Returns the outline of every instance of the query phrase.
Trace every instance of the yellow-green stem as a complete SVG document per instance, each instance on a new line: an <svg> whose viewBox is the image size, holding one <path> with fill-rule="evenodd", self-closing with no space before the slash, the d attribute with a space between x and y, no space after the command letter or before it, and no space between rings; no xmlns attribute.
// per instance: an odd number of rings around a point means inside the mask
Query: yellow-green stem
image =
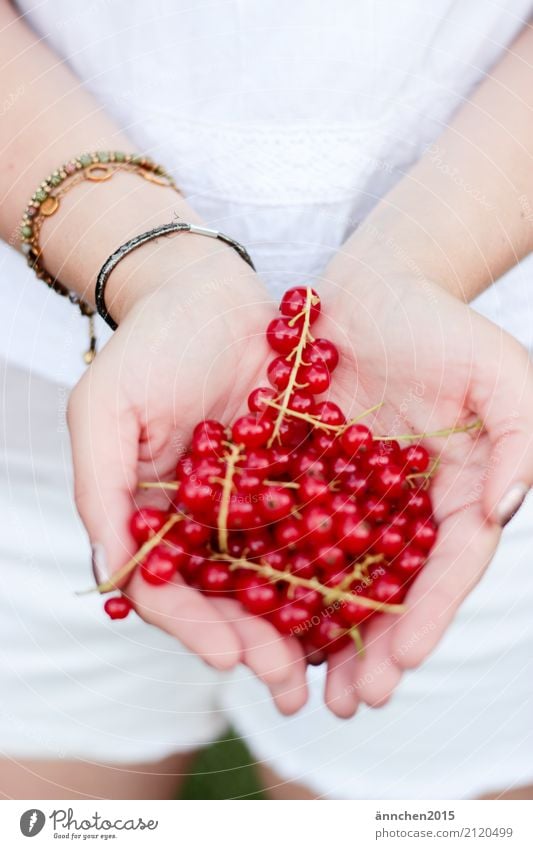
<svg viewBox="0 0 533 849"><path fill-rule="evenodd" d="M220 505L217 520L219 549L223 552L226 552L228 548L228 530L227 525L233 480L236 464L240 457L240 448L238 445L230 444L230 450L225 459L226 464L225 469L225 474L222 486L222 491Z"/></svg>
<svg viewBox="0 0 533 849"><path fill-rule="evenodd" d="M303 312L303 318L302 331L297 345L291 354L294 358L288 383L283 395L282 403L275 423L273 432L268 444L268 448L272 446L274 442L278 437L285 413L288 408L288 403L295 387L297 375L303 359L303 352L310 336L309 332L311 311L315 297L311 288L307 286L306 295L306 300Z"/></svg>
<svg viewBox="0 0 533 849"><path fill-rule="evenodd" d="M177 513L171 515L167 521L160 530L156 532L144 543L127 563L113 574L109 580L77 595L82 595L94 592L106 593L114 590L118 588L118 583L128 576L152 549L156 547L163 539L169 530L179 521L183 520L183 515Z"/></svg>

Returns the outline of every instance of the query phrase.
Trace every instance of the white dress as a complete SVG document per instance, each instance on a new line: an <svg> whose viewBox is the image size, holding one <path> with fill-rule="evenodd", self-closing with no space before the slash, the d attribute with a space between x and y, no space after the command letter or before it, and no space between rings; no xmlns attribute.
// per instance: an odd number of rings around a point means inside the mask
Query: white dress
<svg viewBox="0 0 533 849"><path fill-rule="evenodd" d="M193 205L209 223L241 240L249 249L262 276L275 293L318 272L377 201L436 139L464 98L505 51L533 10L531 0L397 0L334 0L328 4L315 0L237 0L128 2L73 4L65 0L18 0L20 10L138 144L169 169ZM336 797L415 798L472 796L495 787L533 782L533 746L530 717L533 580L528 561L533 555L533 506L530 499L511 527L486 577L467 602L440 648L424 667L406 678L392 702L380 711L363 711L351 722L336 721L320 706L321 670L313 673L313 696L304 713L286 720L275 714L261 686L239 670L224 687L179 647L137 622L125 623L122 631L105 624L93 603L73 600L69 592L86 582L85 549L64 485L71 475L66 457L66 437L58 432L43 448L43 464L49 458L49 480L41 482L27 447L46 439L29 426L25 438L16 427L22 404L12 417L2 470L10 486L0 492L19 546L2 542L1 566L19 564L0 603L0 650L7 657L0 673L0 747L13 756L50 756L50 752L111 760L140 760L207 739L222 725L222 708L256 753L287 778L308 782L319 793ZM45 406L55 396L55 410L80 372L85 330L72 307L39 285L10 247L0 246L0 307L4 318L0 344L13 397ZM532 261L524 261L474 304L533 350ZM158 681L155 691L142 685L145 678ZM41 709L32 711L31 694L36 694ZM24 449L16 453L15 441L26 438ZM49 515L53 532L42 536ZM146 722L155 710L161 721Z"/></svg>

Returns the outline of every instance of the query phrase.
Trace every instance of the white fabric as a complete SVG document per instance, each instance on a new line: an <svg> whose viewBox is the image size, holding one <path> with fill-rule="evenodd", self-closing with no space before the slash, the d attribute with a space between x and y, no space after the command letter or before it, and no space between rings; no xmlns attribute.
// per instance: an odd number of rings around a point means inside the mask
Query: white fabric
<svg viewBox="0 0 533 849"><path fill-rule="evenodd" d="M75 593L92 585L90 554L85 534L73 503L70 449L65 419L66 393L61 385L38 377L0 361L0 391L4 403L0 426L0 513L2 520L0 551L0 755L19 758L80 758L95 762L146 762L162 758L177 750L190 750L220 734L226 722L216 702L220 677L169 636L133 616L121 623L112 623L102 611L102 600L97 594L80 596Z"/></svg>
<svg viewBox="0 0 533 849"><path fill-rule="evenodd" d="M141 147L165 164L207 222L244 241L273 291L321 272L330 256L375 203L438 135L459 104L505 50L533 10L530 0L398 0L394 3L366 0L295 0L237 0L128 2L72 4L65 0L19 0L20 9ZM489 787L532 780L533 749L529 721L532 587L528 559L533 549L531 505L511 526L496 561L431 662L407 680L388 708L362 713L351 723L335 722L320 705L317 680L312 704L302 716L285 720L274 714L264 693L240 671L224 697L231 717L257 751L285 776L307 781L320 793L338 796L418 797L474 795ZM168 686L168 675L186 681L200 674L174 644L159 651L159 635L126 622L118 637L89 600L82 615L69 593L83 583L80 529L62 531L73 519L68 499L51 476L44 491L40 476L52 473L8 453L14 489L1 488L6 510L15 510L12 533L0 557L9 573L4 585L1 648L5 656L0 684L7 724L1 746L9 752L45 753L47 734L60 747L62 688L67 687L66 747L83 755L94 751L93 730L111 758L143 755L182 743L187 727L175 702L194 697ZM71 308L37 282L10 248L0 248L0 306L4 320L0 353L27 370L50 376L58 393L80 373L85 330ZM533 349L530 275L533 263L528 259L479 299L476 306ZM152 640L157 644L157 671L166 684L140 696L145 679L136 680L139 644L152 672ZM114 724L117 689L124 703L149 698L146 711L128 711L127 746ZM195 739L207 731L187 713ZM146 729L155 714L162 730ZM35 643L45 645L42 665ZM31 703L37 687L39 711Z"/></svg>
<svg viewBox="0 0 533 849"><path fill-rule="evenodd" d="M244 241L267 282L279 293L287 284L323 270L328 258L374 204L437 136L457 106L516 35L533 9L532 0L461 0L396 0L335 0L327 5L319 0L211 0L207 2L160 0L146 4L126 2L73 4L67 0L23 0L17 4L30 22L128 131L139 147L164 163L207 222ZM73 308L36 281L21 257L5 245L0 247L0 307L5 323L0 339L0 353L15 362L70 384L82 374L87 330ZM531 343L531 295L527 295L522 272L518 270L490 303L491 316Z"/></svg>

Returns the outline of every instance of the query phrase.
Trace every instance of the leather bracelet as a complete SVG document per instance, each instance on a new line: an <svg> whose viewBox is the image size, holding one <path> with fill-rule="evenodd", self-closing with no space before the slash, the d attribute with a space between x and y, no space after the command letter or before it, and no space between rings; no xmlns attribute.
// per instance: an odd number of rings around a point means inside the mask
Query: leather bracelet
<svg viewBox="0 0 533 849"><path fill-rule="evenodd" d="M193 234L201 235L221 241L232 247L255 272L255 267L251 258L246 249L234 239L218 231L184 222L179 221L157 226L135 237L123 244L105 261L98 274L95 290L95 301L97 312L112 330L116 330L118 325L111 316L107 308L105 300L105 289L110 275L122 259L141 246L160 237L179 232L187 232Z"/></svg>

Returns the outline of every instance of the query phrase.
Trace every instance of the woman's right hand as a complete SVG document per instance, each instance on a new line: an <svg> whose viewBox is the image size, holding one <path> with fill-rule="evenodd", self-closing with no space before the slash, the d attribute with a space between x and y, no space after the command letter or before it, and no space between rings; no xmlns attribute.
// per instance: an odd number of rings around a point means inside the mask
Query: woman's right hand
<svg viewBox="0 0 533 849"><path fill-rule="evenodd" d="M194 424L205 417L230 422L243 407L252 388L262 382L267 353L264 329L271 315L268 298L257 278L229 248L215 259L196 261L164 285L139 297L130 297L119 304L119 328L74 389L69 404L69 426L73 450L76 504L93 545L105 556L106 578L118 570L132 554L135 548L127 527L139 481L173 479L178 455L187 447ZM166 630L216 669L227 670L244 661L269 687L282 713L294 713L306 701L305 662L296 638L282 638L268 621L247 615L235 601L210 600L178 579L164 588L149 586L136 572L127 587L137 613L149 623Z"/></svg>

